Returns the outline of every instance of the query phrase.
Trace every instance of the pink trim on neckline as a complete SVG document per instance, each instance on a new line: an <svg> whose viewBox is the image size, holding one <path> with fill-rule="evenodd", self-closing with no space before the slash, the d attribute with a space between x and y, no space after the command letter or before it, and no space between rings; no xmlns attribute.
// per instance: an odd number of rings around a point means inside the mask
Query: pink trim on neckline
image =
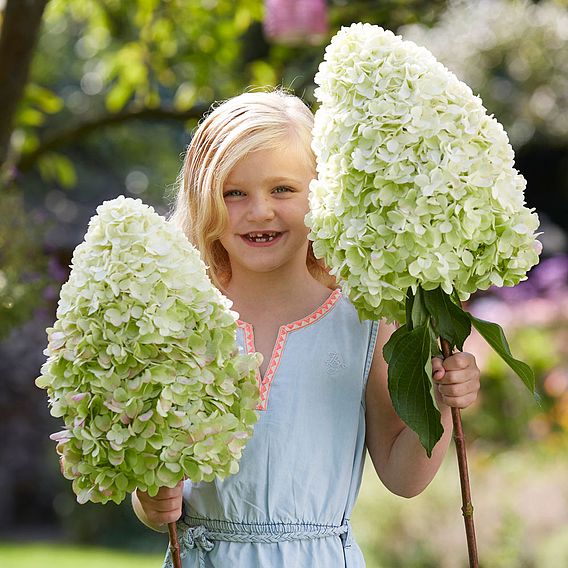
<svg viewBox="0 0 568 568"><path fill-rule="evenodd" d="M266 410L270 388L281 359L287 337L290 332L298 330L314 323L326 314L334 306L341 295L340 289L335 289L321 306L309 315L299 320L280 326L278 334L264 378L261 378L260 369L257 370L257 380L260 392L260 402L256 410ZM243 329L245 342L246 354L255 353L254 330L252 324L243 321L239 319L237 322L238 327Z"/></svg>

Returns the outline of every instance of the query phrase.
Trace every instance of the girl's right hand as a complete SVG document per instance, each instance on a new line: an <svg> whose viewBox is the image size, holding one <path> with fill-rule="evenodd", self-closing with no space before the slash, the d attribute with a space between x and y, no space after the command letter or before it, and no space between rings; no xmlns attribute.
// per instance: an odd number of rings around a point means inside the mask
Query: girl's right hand
<svg viewBox="0 0 568 568"><path fill-rule="evenodd" d="M176 522L182 516L183 486L184 483L182 479L174 488L161 487L156 496L150 497L148 493L137 489L135 493L140 507L145 518L141 520L151 527L159 531L163 530L168 523Z"/></svg>

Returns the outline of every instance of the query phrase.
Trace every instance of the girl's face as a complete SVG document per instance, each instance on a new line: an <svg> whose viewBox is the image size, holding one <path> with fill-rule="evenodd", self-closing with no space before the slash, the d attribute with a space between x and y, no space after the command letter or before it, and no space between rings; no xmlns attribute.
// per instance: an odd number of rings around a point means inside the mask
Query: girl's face
<svg viewBox="0 0 568 568"><path fill-rule="evenodd" d="M308 242L307 238L308 230L303 222L308 209L308 185L315 176L306 156L299 144L290 144L281 148L254 151L243 158L230 172L223 187L223 193L228 213L228 226L219 240L228 253L233 274L237 271L268 272L283 268L301 267L305 270Z"/></svg>

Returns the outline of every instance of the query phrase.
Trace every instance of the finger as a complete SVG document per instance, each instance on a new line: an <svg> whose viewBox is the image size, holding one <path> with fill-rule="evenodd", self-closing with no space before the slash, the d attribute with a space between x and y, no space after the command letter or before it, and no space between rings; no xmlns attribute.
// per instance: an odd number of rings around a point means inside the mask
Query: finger
<svg viewBox="0 0 568 568"><path fill-rule="evenodd" d="M433 379L437 381L441 380L444 376L446 371L443 366L443 360L439 357L434 357L431 359L432 367L432 375Z"/></svg>
<svg viewBox="0 0 568 568"><path fill-rule="evenodd" d="M155 496L151 496L146 492L136 489L139 500L146 502L158 503L159 502L167 502L173 500L177 500L181 499L183 492L183 486L179 485L173 488L162 487Z"/></svg>
<svg viewBox="0 0 568 568"><path fill-rule="evenodd" d="M147 511L147 517L153 524L158 525L164 525L175 522L180 518L182 514L182 510L181 506L174 510L165 512Z"/></svg>
<svg viewBox="0 0 568 568"><path fill-rule="evenodd" d="M479 388L480 379L480 375L478 370L474 369L468 369L466 370L450 371L446 371L442 379L437 382L444 384L452 384L471 383Z"/></svg>
<svg viewBox="0 0 568 568"><path fill-rule="evenodd" d="M167 503L159 502L152 509L154 513L164 514L173 513L181 510L181 504L178 502Z"/></svg>
<svg viewBox="0 0 568 568"><path fill-rule="evenodd" d="M166 495L158 493L158 494L154 496L150 496L147 492L144 492L139 490L137 491L138 497L141 501L151 501L157 503L162 501L166 502L177 497L173 494L168 494Z"/></svg>
<svg viewBox="0 0 568 568"><path fill-rule="evenodd" d="M439 393L444 396L453 398L458 397L467 396L471 394L477 393L478 389L474 382L471 381L463 383L443 384L437 385Z"/></svg>
<svg viewBox="0 0 568 568"><path fill-rule="evenodd" d="M465 396L454 397L441 395L442 402L447 406L457 408L464 409L468 407L476 401L477 397L477 392L471 393Z"/></svg>
<svg viewBox="0 0 568 568"><path fill-rule="evenodd" d="M183 491L183 480L181 480L173 487L161 487L158 491L156 498L162 499L166 499L179 496Z"/></svg>
<svg viewBox="0 0 568 568"><path fill-rule="evenodd" d="M477 368L475 358L472 354L464 352L459 352L451 355L443 360L443 366L447 371L451 371L465 369L472 367Z"/></svg>

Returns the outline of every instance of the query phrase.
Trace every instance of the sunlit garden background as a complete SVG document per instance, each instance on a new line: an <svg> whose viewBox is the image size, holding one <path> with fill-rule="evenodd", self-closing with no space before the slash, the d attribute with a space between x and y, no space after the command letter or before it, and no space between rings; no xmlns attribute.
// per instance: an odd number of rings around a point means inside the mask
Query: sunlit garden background
<svg viewBox="0 0 568 568"><path fill-rule="evenodd" d="M528 181L526 202L537 209L542 221L543 258L524 283L513 289L490 290L473 297L466 307L476 315L502 324L515 354L535 369L540 400L535 402L518 380L474 335L467 343L482 367L482 394L476 406L464 413L481 566L488 568L565 568L568 564L568 11L567 0L543 1L482 0L467 2L404 0L363 1L329 0L160 0L0 0L0 545L0 565L4 568L112 566L116 568L160 566L167 539L138 524L128 505L78 505L67 481L61 477L50 433L61 429L48 412L45 393L34 386L46 343L45 328L53 322L60 285L66 280L72 251L81 240L98 203L121 194L138 197L166 214L184 149L200 116L213 101L229 97L251 87L283 85L313 104L313 78L327 42L340 27L359 20L379 24L425 46L480 95L486 107L504 124L515 150L517 166ZM439 476L421 496L408 501L386 493L369 463L352 523L370 568L460 568L467 565L456 458L450 453Z"/></svg>

